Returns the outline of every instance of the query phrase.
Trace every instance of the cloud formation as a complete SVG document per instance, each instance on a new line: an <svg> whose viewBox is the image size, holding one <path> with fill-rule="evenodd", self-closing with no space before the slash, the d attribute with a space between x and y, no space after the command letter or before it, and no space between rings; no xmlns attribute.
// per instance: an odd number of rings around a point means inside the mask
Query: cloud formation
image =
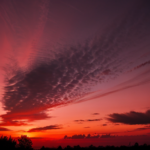
<svg viewBox="0 0 150 150"><path fill-rule="evenodd" d="M129 72L133 71L142 67L147 66L145 65L150 65L150 60L148 61L147 61L133 68L131 69L133 70L129 70Z"/></svg>
<svg viewBox="0 0 150 150"><path fill-rule="evenodd" d="M120 123L132 125L141 124L150 124L150 110L148 110L144 113L132 111L128 113L124 113L120 114L116 113L110 114L108 118L106 119L114 123Z"/></svg>
<svg viewBox="0 0 150 150"><path fill-rule="evenodd" d="M150 127L144 127L142 128L137 128L133 131L138 131L149 130L150 128Z"/></svg>
<svg viewBox="0 0 150 150"><path fill-rule="evenodd" d="M27 132L39 132L43 131L50 130L62 129L63 128L59 125L51 125L49 126L42 127L34 128L31 129Z"/></svg>
<svg viewBox="0 0 150 150"><path fill-rule="evenodd" d="M90 128L88 125L87 127L83 127L86 128Z"/></svg>
<svg viewBox="0 0 150 150"><path fill-rule="evenodd" d="M99 115L99 113L94 113L91 115Z"/></svg>
<svg viewBox="0 0 150 150"><path fill-rule="evenodd" d="M107 124L102 124L102 126L107 126Z"/></svg>
<svg viewBox="0 0 150 150"><path fill-rule="evenodd" d="M86 139L84 138L88 139L99 138L105 138L116 137L109 134L105 134L100 136L99 134L91 136L93 135L89 134L86 136L84 133L83 135L81 134L78 135L74 135L70 137L69 137L66 135L65 134L64 139Z"/></svg>
<svg viewBox="0 0 150 150"><path fill-rule="evenodd" d="M86 122L90 122L101 121L103 119L90 119L84 120L80 119L82 120L74 120L74 122L81 123Z"/></svg>
<svg viewBox="0 0 150 150"><path fill-rule="evenodd" d="M2 127L0 127L0 131L10 131L12 130Z"/></svg>
<svg viewBox="0 0 150 150"><path fill-rule="evenodd" d="M148 125L143 127L137 128L126 132L133 132L137 131L150 130L150 126Z"/></svg>
<svg viewBox="0 0 150 150"><path fill-rule="evenodd" d="M149 28L150 24L149 18L150 14L148 6L145 2L141 2L138 6L127 13L120 18L105 29L105 31L100 35L90 38L84 42L66 47L60 47L60 51L55 51L52 58L50 52L50 55L38 53L37 55L37 59L33 61L33 54L29 62L29 66L26 70L15 66L15 68L8 68L14 70L10 74L6 74L5 79L4 95L2 101L7 114L1 116L4 123L10 122L10 120L16 120L26 119L30 122L36 120L47 119L51 117L46 114L46 109L61 105L68 104L79 100L91 91L94 86L111 80L118 77L123 72L127 71L130 65L130 61L136 63L138 58L143 53L139 50L138 54L136 48L132 49L135 45L138 47L137 43L143 43L149 38L150 32ZM37 34L39 36L44 28L44 25L47 19L44 19L39 26L40 29ZM48 16L45 15L47 8L42 10L42 16ZM89 119L88 122L96 121L100 121L100 119ZM77 120L74 122L83 122L86 120ZM16 125L20 123L12 122L12 125ZM47 4L43 4L45 8Z"/></svg>
<svg viewBox="0 0 150 150"><path fill-rule="evenodd" d="M3 120L0 124L0 125L5 126L17 126L28 125L32 125L28 123L28 121L30 122L35 120L39 120L51 118L51 117L46 114L45 112L35 113L33 112L35 111L30 110L32 111L24 112L9 112L6 114L0 116L4 119ZM27 121L22 121L25 120Z"/></svg>
<svg viewBox="0 0 150 150"><path fill-rule="evenodd" d="M66 134L64 137L64 139L84 139L85 137L84 133L83 135L81 134L79 135L73 135L72 137L68 137Z"/></svg>
<svg viewBox="0 0 150 150"><path fill-rule="evenodd" d="M32 125L30 124L29 124L25 121L19 121L15 120L17 121L11 121L9 120L5 121L7 120L3 121L4 122L0 123L1 126L21 126Z"/></svg>
<svg viewBox="0 0 150 150"><path fill-rule="evenodd" d="M107 135L102 135L101 138L107 138L114 137L116 136L112 136L109 134L105 134Z"/></svg>
<svg viewBox="0 0 150 150"><path fill-rule="evenodd" d="M85 137L89 139L90 138L99 138L101 136L99 135L92 136L89 134Z"/></svg>

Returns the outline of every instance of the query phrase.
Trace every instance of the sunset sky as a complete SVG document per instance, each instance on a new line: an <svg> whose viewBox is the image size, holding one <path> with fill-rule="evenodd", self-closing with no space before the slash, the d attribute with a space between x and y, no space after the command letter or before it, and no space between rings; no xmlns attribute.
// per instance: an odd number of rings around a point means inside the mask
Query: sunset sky
<svg viewBox="0 0 150 150"><path fill-rule="evenodd" d="M19 137L24 134L33 139L34 146L49 145L47 146L70 145L74 145L89 146L90 144L97 145L115 145L124 144L128 145L136 141L142 144L146 143L150 144L150 0L126 0L122 1L118 0L28 0L1 0L0 3L0 135Z"/></svg>

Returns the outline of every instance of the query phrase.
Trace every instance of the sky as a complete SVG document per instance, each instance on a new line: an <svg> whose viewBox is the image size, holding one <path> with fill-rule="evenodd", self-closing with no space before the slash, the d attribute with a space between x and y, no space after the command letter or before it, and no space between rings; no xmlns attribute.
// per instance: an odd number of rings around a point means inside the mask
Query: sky
<svg viewBox="0 0 150 150"><path fill-rule="evenodd" d="M78 0L74 1L66 0L0 0L0 27L1 31L0 38L0 135L19 137L24 134L33 139L33 143L35 147L45 145L49 146L68 145L74 145L89 146L89 144L97 145L117 145L138 142L142 144L146 143L150 144L150 79L150 7L150 1L146 0L128 0L124 1L116 0L112 1L106 0Z"/></svg>

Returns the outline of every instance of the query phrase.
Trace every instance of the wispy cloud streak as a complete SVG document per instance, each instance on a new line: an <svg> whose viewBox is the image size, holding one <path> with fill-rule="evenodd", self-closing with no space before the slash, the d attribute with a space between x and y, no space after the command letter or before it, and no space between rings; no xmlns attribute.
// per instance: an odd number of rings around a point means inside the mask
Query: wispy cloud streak
<svg viewBox="0 0 150 150"><path fill-rule="evenodd" d="M36 128L33 128L28 131L29 132L39 132L43 131L50 130L62 129L63 128L59 125L52 125L48 126Z"/></svg>
<svg viewBox="0 0 150 150"><path fill-rule="evenodd" d="M90 119L84 120L80 119L82 120L75 120L73 121L79 123L88 122L92 122L101 121L103 119Z"/></svg>
<svg viewBox="0 0 150 150"><path fill-rule="evenodd" d="M0 127L0 131L10 131L12 130L2 127Z"/></svg>

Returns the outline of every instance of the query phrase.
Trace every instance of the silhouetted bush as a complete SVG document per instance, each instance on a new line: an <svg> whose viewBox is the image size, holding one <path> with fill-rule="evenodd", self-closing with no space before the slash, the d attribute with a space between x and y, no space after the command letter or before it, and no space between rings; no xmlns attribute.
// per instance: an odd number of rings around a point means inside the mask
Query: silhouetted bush
<svg viewBox="0 0 150 150"><path fill-rule="evenodd" d="M73 149L77 150L82 148L78 145L73 147L75 148Z"/></svg>
<svg viewBox="0 0 150 150"><path fill-rule="evenodd" d="M39 150L45 150L45 147L43 145L42 148Z"/></svg>
<svg viewBox="0 0 150 150"><path fill-rule="evenodd" d="M58 150L62 150L62 147L60 146L56 149Z"/></svg>
<svg viewBox="0 0 150 150"><path fill-rule="evenodd" d="M67 150L71 150L73 148L71 146L67 145L68 146L64 149Z"/></svg>
<svg viewBox="0 0 150 150"><path fill-rule="evenodd" d="M24 150L33 150L32 146L32 142L30 138L26 136L21 136L18 140L19 144L17 145L19 145L19 149Z"/></svg>
<svg viewBox="0 0 150 150"><path fill-rule="evenodd" d="M8 150L6 149L10 150L14 150L16 145L16 141L15 140L11 138L11 135L9 138L6 136L1 136L0 139L0 150Z"/></svg>

